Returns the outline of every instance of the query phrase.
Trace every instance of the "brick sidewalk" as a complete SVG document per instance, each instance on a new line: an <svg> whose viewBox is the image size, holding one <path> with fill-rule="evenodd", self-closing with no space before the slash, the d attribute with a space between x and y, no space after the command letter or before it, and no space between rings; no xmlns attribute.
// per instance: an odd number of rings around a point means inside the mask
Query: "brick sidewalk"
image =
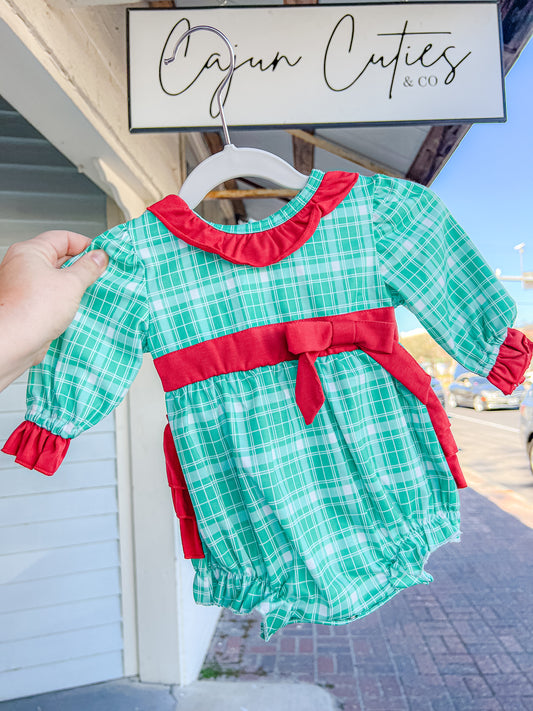
<svg viewBox="0 0 533 711"><path fill-rule="evenodd" d="M427 565L435 579L433 583L404 590L377 611L362 619L341 627L304 624L292 625L279 632L266 644L259 637L259 617L234 615L224 610L203 669L204 678L303 681L321 685L336 697L342 711L533 711L533 531L469 488L462 492L462 543L447 545L433 553Z"/></svg>

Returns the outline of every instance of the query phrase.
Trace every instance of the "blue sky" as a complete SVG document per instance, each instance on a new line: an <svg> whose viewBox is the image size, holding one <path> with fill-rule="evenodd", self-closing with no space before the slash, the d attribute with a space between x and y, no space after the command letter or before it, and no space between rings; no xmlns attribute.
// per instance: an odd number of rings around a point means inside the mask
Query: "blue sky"
<svg viewBox="0 0 533 711"><path fill-rule="evenodd" d="M530 41L506 78L507 123L474 124L430 188L441 198L481 252L492 269L500 268L503 274L518 275L520 270L519 254L512 247L524 241L524 270L533 272L533 41ZM533 323L533 290L524 290L519 283L504 282L505 287L517 302L518 310L517 326ZM400 332L419 327L417 319L402 307L397 314Z"/></svg>

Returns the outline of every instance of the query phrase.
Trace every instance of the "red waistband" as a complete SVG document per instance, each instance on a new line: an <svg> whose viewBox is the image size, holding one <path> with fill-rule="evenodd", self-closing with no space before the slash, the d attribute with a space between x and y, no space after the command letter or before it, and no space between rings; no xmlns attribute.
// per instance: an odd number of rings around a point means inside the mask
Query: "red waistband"
<svg viewBox="0 0 533 711"><path fill-rule="evenodd" d="M273 365L286 361L298 359L295 394L297 403L307 424L311 424L325 400L322 386L315 365L316 358L336 353L361 349L376 361L426 405L434 428L456 482L460 488L467 486L456 457L457 447L452 435L448 418L431 386L431 378L399 343L394 311L392 306L337 315L272 324L253 328L206 341L159 357L154 362L165 391L169 392L193 383L219 375Z"/></svg>
<svg viewBox="0 0 533 711"><path fill-rule="evenodd" d="M393 307L389 307L329 316L278 323L252 328L203 342L160 357L153 361L161 379L165 393L218 375L254 369L258 367L274 365L284 361L299 359L299 372L318 357L340 352L359 349L391 352L398 335Z"/></svg>

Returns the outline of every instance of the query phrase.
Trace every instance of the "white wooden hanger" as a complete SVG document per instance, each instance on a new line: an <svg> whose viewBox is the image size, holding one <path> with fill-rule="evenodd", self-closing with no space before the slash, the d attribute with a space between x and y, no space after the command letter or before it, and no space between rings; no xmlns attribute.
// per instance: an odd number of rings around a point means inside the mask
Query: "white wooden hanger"
<svg viewBox="0 0 533 711"><path fill-rule="evenodd" d="M235 70L235 57L233 48L226 35L216 28L206 25L199 25L191 28L181 36L176 45L172 56L163 60L166 65L174 61L179 46L192 33L201 30L212 31L224 40L230 51L230 70L218 89L216 95L224 136L224 149L202 161L190 174L182 185L179 195L191 209L195 208L210 190L228 180L246 176L262 178L291 189L300 190L306 185L308 178L278 156L264 150L252 148L238 148L231 143L221 97L222 91L230 80Z"/></svg>

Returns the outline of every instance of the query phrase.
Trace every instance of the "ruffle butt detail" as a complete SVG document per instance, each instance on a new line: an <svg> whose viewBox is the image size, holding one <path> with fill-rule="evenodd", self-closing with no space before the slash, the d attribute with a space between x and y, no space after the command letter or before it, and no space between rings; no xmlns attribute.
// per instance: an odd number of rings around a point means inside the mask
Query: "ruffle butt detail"
<svg viewBox="0 0 533 711"><path fill-rule="evenodd" d="M25 420L15 430L10 436L2 449L4 453L15 456L15 462L29 469L33 469L48 476L53 475L61 464L68 450L71 440L54 434L31 421Z"/></svg>
<svg viewBox="0 0 533 711"><path fill-rule="evenodd" d="M200 538L195 514L185 480L182 468L178 458L170 426L167 423L164 433L164 451L168 481L171 491L174 508L180 524L180 531L183 551L185 559L197 559L205 557Z"/></svg>
<svg viewBox="0 0 533 711"><path fill-rule="evenodd" d="M495 363L488 376L488 380L506 395L512 394L516 387L524 381L524 376L530 364L533 353L533 343L521 332L512 328L508 328L507 337L501 346Z"/></svg>
<svg viewBox="0 0 533 711"><path fill-rule="evenodd" d="M458 448L452 433L449 419L437 396L430 386L426 392L424 399L422 400L428 409L428 413L450 470L458 488L462 489L468 486L460 465L457 454Z"/></svg>

